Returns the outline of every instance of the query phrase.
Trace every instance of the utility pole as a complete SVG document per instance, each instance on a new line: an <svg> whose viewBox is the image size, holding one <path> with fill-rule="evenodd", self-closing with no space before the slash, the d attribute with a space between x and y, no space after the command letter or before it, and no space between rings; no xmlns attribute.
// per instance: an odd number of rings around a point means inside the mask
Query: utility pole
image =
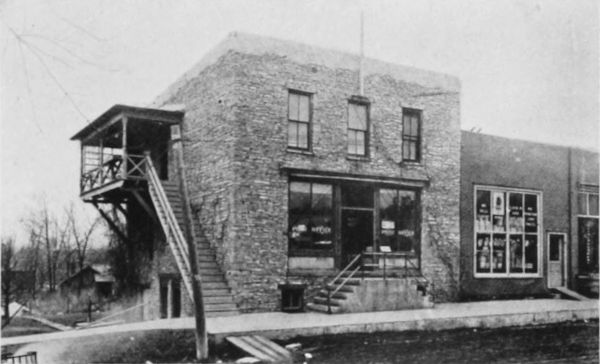
<svg viewBox="0 0 600 364"><path fill-rule="evenodd" d="M364 97L364 12L365 11L361 10L360 17L360 53L359 74L359 95Z"/></svg>

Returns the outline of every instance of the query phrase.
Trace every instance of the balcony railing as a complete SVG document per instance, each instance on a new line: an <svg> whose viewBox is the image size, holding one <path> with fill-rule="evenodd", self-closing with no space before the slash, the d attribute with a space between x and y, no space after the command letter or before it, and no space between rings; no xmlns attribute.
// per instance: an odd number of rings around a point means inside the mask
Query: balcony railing
<svg viewBox="0 0 600 364"><path fill-rule="evenodd" d="M94 190L116 181L135 180L142 180L146 179L145 155L127 154L125 158L120 155L112 155L110 159L99 166L90 168L90 165L86 165L86 171L82 173L80 183L80 189L82 193Z"/></svg>

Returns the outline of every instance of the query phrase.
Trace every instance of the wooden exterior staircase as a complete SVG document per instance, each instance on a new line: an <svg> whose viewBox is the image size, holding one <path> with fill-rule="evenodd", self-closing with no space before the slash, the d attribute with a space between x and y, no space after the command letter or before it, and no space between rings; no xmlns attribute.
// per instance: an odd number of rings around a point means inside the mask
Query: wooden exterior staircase
<svg viewBox="0 0 600 364"><path fill-rule="evenodd" d="M182 280L193 303L191 268L188 255L187 243L183 233L185 229L185 207L178 183L160 180L149 158L147 158L147 169L148 189L159 220L180 272ZM202 235L197 220L192 224L194 243L196 248L198 267L198 273L201 282L204 307L206 317L238 315L238 310L224 275L216 261L215 255L206 239L200 239Z"/></svg>

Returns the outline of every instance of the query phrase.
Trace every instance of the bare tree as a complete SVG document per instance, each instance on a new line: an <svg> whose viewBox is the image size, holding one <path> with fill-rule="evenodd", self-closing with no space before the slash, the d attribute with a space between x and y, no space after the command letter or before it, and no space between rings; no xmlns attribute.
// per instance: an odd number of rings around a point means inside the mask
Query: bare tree
<svg viewBox="0 0 600 364"><path fill-rule="evenodd" d="M90 240L96 228L100 226L101 222L101 217L95 218L91 223L83 224L79 223L77 220L72 203L67 211L68 219L70 223L71 231L74 244L74 249L76 256L78 269L81 270L84 266L87 252Z"/></svg>
<svg viewBox="0 0 600 364"><path fill-rule="evenodd" d="M6 320L5 325L10 321L9 303L13 300L13 295L15 291L14 273L16 268L16 264L14 242L14 238L10 237L2 237L1 248L1 266L2 272L1 285L4 313Z"/></svg>

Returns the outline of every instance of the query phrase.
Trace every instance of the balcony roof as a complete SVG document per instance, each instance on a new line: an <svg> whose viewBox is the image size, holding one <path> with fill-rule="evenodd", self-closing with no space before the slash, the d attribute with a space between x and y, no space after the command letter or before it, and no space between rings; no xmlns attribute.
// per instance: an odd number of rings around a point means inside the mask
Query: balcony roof
<svg viewBox="0 0 600 364"><path fill-rule="evenodd" d="M184 112L152 108L138 107L119 104L116 104L110 108L70 138L73 140L82 140L95 133L103 129L123 117L152 122L156 122L170 124L177 124L181 122Z"/></svg>

